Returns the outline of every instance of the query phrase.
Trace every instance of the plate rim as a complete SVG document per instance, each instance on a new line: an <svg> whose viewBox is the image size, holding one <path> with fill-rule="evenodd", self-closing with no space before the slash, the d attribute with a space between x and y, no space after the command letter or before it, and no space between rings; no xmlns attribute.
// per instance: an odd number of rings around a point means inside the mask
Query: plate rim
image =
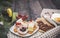
<svg viewBox="0 0 60 38"><path fill-rule="evenodd" d="M32 35L38 31L39 30L39 26L37 25L36 24L37 28L32 34L31 34L27 36L22 36L17 33L18 34L14 33L11 29L16 25L14 24L15 25L11 26L9 30L11 31L9 32L13 32L12 33L21 37L27 37Z"/></svg>
<svg viewBox="0 0 60 38"><path fill-rule="evenodd" d="M44 17L45 18L45 20L49 21L50 23L52 23L56 28L57 24L51 18L48 18L48 17ZM50 19L50 20L47 20ZM48 19L47 19L48 18ZM51 21L52 21L52 22ZM52 22L53 22L53 23Z"/></svg>

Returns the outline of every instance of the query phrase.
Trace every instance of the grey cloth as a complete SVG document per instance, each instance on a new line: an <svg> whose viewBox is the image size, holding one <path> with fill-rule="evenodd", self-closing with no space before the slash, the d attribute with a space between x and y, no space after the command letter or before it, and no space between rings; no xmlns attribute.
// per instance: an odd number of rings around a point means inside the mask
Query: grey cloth
<svg viewBox="0 0 60 38"><path fill-rule="evenodd" d="M39 32L37 32L33 35L29 37L24 37L27 38L38 38L36 37L41 38L56 38L56 37L60 32L60 26L58 26L54 28L44 33L44 34L38 31ZM19 36L18 36L14 34L9 31L9 33L7 35L8 38L24 38Z"/></svg>

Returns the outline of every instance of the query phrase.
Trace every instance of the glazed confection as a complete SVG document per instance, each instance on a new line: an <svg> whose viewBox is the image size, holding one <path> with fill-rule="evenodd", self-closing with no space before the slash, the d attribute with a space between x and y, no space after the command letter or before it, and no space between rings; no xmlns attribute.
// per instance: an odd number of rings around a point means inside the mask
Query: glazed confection
<svg viewBox="0 0 60 38"><path fill-rule="evenodd" d="M60 22L60 18L58 17L56 18L55 19L56 22Z"/></svg>
<svg viewBox="0 0 60 38"><path fill-rule="evenodd" d="M22 23L21 21L21 23L18 29L17 28L18 32L18 33L22 34L26 34L27 32L28 27L28 23L23 21Z"/></svg>
<svg viewBox="0 0 60 38"><path fill-rule="evenodd" d="M39 18L36 20L37 22L40 30L46 31L45 32L49 30L50 29L54 28L55 26L49 23L43 18Z"/></svg>
<svg viewBox="0 0 60 38"><path fill-rule="evenodd" d="M25 16L18 15L18 19L15 24L14 32L18 32L20 34L26 34L28 30L28 25L27 21L24 21L28 18Z"/></svg>
<svg viewBox="0 0 60 38"><path fill-rule="evenodd" d="M28 30L29 35L30 34L36 29L36 25L38 25L34 22L36 21L29 21L28 25L29 23Z"/></svg>

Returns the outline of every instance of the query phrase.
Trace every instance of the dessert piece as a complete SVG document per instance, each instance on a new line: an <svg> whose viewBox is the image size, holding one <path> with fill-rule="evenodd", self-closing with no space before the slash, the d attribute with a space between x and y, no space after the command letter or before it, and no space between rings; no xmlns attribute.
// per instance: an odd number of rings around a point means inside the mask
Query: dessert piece
<svg viewBox="0 0 60 38"><path fill-rule="evenodd" d="M18 33L24 35L28 32L27 28L23 27L22 28L18 28Z"/></svg>
<svg viewBox="0 0 60 38"><path fill-rule="evenodd" d="M21 19L20 19L16 21L16 24L15 24L18 29L20 27L21 29L23 20Z"/></svg>
<svg viewBox="0 0 60 38"><path fill-rule="evenodd" d="M17 22L16 21L16 25L17 27L21 26L21 23Z"/></svg>
<svg viewBox="0 0 60 38"><path fill-rule="evenodd" d="M20 14L15 18L20 19L22 18L23 22L24 21L29 17L26 15L20 15Z"/></svg>
<svg viewBox="0 0 60 38"><path fill-rule="evenodd" d="M18 28L14 27L14 32L17 32L17 29Z"/></svg>
<svg viewBox="0 0 60 38"><path fill-rule="evenodd" d="M22 34L26 34L28 30L28 25L27 21L25 21L27 18L27 16L23 15L25 16L19 15L18 14L19 18L18 16L19 20L17 20L15 26L17 28L14 28L14 32L16 32L17 29L17 33Z"/></svg>
<svg viewBox="0 0 60 38"><path fill-rule="evenodd" d="M27 28L23 27L19 30L23 32L26 31Z"/></svg>
<svg viewBox="0 0 60 38"><path fill-rule="evenodd" d="M22 24L18 22L17 21L14 27L14 32L18 32L18 28L21 28L22 26Z"/></svg>
<svg viewBox="0 0 60 38"><path fill-rule="evenodd" d="M42 18L38 18L36 21L38 24L40 32L42 30L44 32L45 32L55 27L55 26L46 21L43 17Z"/></svg>
<svg viewBox="0 0 60 38"><path fill-rule="evenodd" d="M28 31L28 23L26 22L21 22L22 26L23 27L20 27L17 29L19 34L26 34Z"/></svg>
<svg viewBox="0 0 60 38"><path fill-rule="evenodd" d="M58 17L56 18L54 18L56 22L60 22L60 18Z"/></svg>
<svg viewBox="0 0 60 38"><path fill-rule="evenodd" d="M18 19L22 18L22 15L19 14L16 18Z"/></svg>
<svg viewBox="0 0 60 38"><path fill-rule="evenodd" d="M28 33L30 34L34 33L33 32L37 27L36 28L37 23L36 25L35 21L34 22L33 20L29 21L28 25L29 23L28 28Z"/></svg>
<svg viewBox="0 0 60 38"><path fill-rule="evenodd" d="M25 15L23 16L22 17L23 22L24 21L29 17Z"/></svg>
<svg viewBox="0 0 60 38"><path fill-rule="evenodd" d="M21 23L25 22L26 24L26 21L24 21L28 18L27 17L25 14L24 16L20 15L19 16L20 19L16 21L16 26L20 27L19 26L21 27L22 26Z"/></svg>

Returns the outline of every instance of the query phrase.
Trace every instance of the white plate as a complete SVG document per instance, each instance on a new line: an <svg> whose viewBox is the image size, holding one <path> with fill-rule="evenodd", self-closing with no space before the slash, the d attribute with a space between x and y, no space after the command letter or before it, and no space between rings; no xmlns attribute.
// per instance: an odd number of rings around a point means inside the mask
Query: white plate
<svg viewBox="0 0 60 38"><path fill-rule="evenodd" d="M47 21L56 26L58 25L52 20L52 19L48 17L44 17Z"/></svg>
<svg viewBox="0 0 60 38"><path fill-rule="evenodd" d="M11 32L19 36L24 37L30 36L37 32L39 30L39 26L36 25L37 29L31 34L28 33L24 35L23 36L15 32L14 31L14 26L16 25L13 25L10 29Z"/></svg>
<svg viewBox="0 0 60 38"><path fill-rule="evenodd" d="M53 20L58 24L60 24L60 22L58 22L55 20L53 19L59 17L60 17L60 13L54 13L51 18Z"/></svg>

